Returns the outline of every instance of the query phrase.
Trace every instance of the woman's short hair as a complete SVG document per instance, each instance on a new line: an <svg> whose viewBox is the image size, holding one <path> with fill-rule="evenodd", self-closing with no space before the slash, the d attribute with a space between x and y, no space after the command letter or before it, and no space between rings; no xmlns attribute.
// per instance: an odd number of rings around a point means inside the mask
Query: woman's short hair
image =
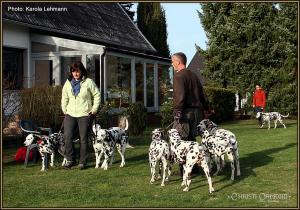
<svg viewBox="0 0 300 210"><path fill-rule="evenodd" d="M88 75L87 76L87 71L85 67L84 66L81 61L77 61L73 62L70 66L69 76L68 79L72 79L73 77L72 72L76 70L80 70L81 72L81 78L83 77L87 77Z"/></svg>

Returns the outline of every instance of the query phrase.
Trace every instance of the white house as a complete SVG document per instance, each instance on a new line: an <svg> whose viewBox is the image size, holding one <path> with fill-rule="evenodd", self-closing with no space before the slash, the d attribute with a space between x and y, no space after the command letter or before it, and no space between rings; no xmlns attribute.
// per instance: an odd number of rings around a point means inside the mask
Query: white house
<svg viewBox="0 0 300 210"><path fill-rule="evenodd" d="M156 50L135 25L123 9L118 3L48 2L2 2L2 21L3 33L2 37L3 61L2 73L4 90L16 90L43 85L63 85L66 79L66 74L69 70L69 65L76 60L81 60L100 89L102 101L117 100L121 96L129 102L142 102L149 111L158 111L161 104L166 100L168 91L171 87L169 73L170 59L157 56Z"/></svg>

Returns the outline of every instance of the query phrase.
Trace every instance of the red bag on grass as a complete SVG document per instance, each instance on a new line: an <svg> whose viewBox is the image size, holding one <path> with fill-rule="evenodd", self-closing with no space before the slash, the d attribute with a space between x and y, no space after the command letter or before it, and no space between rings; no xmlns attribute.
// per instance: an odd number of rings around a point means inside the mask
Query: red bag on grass
<svg viewBox="0 0 300 210"><path fill-rule="evenodd" d="M15 155L14 161L15 160L17 162L24 162L26 157L27 147L23 146L24 147L20 147L17 151ZM34 160L33 159L33 152L34 151L30 150L29 157L28 161Z"/></svg>

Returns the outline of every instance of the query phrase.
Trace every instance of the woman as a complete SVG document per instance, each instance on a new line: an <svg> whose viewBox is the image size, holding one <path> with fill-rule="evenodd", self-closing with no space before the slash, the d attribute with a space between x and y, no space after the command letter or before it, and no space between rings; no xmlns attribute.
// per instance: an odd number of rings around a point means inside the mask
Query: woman
<svg viewBox="0 0 300 210"><path fill-rule="evenodd" d="M78 125L80 140L80 152L79 169L83 169L86 167L88 155L88 135L90 119L92 116L96 114L100 103L100 94L99 90L97 86L93 80L87 77L87 71L83 65L80 61L76 61L71 65L70 69L70 73L68 78L63 87L62 92L62 97L61 104L62 110L65 115L64 122L65 157L67 161L64 167L65 169L69 169L75 164L74 159L74 152L73 143L74 131Z"/></svg>

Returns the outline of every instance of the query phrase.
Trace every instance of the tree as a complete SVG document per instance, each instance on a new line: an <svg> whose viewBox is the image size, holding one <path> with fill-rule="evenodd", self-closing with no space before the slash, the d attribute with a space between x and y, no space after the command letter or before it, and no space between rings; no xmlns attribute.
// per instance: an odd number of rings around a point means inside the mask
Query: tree
<svg viewBox="0 0 300 210"><path fill-rule="evenodd" d="M204 73L209 80L219 84L224 87L229 86L234 86L241 93L252 92L256 84L259 83L268 91L268 109L289 111L295 114L297 106L296 95L297 44L297 3L282 3L278 4L270 3L201 3L202 11L198 13L208 38L208 47L206 51L200 49L200 52L205 55L207 61ZM284 102L285 94L290 98L287 103L292 102L289 106Z"/></svg>
<svg viewBox="0 0 300 210"><path fill-rule="evenodd" d="M159 56L165 57L169 57L170 55L169 47L167 43L167 27L165 15L165 11L162 8L160 4L155 2L149 3L144 2L142 3L138 3L137 12L137 25L138 27L148 40L154 47L157 51Z"/></svg>
<svg viewBox="0 0 300 210"><path fill-rule="evenodd" d="M133 22L134 20L134 18L135 12L130 10L133 5L133 3L127 2L123 2L118 4L122 5L121 6L125 11L131 19Z"/></svg>

